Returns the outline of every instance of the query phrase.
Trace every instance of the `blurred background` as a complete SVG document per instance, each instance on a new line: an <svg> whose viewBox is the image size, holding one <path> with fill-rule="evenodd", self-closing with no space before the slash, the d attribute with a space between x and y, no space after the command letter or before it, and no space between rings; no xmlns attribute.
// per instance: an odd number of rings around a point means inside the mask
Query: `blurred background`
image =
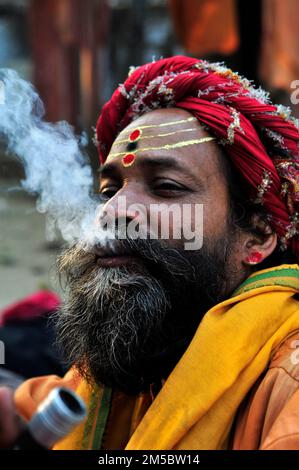
<svg viewBox="0 0 299 470"><path fill-rule="evenodd" d="M15 68L22 77L34 83L45 105L47 121L68 120L79 134L84 129L92 137L92 129L102 105L111 95L116 86L126 78L129 67L163 57L181 54L217 61L223 61L230 67L269 90L274 101L291 106L295 115L299 116L298 105L294 106L290 103L291 82L299 78L299 0L134 0L0 0L0 67ZM8 155L0 147L0 311L0 318L8 314L4 307L38 290L50 289L59 292L55 274L55 259L61 244L46 241L44 216L35 211L35 200L20 189L20 180L23 176L23 169L14 156ZM96 149L90 144L88 151L91 164L97 166Z"/></svg>

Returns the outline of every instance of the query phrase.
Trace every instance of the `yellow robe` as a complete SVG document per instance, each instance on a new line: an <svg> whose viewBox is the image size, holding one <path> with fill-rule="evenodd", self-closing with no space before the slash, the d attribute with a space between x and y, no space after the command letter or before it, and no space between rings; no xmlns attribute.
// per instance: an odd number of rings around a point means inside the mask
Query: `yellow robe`
<svg viewBox="0 0 299 470"><path fill-rule="evenodd" d="M52 387L59 385L69 386L77 391L88 404L89 410L86 421L56 445L54 449L185 449L225 449L233 421L239 406L248 392L267 367L273 350L280 344L289 333L299 328L299 301L295 298L299 291L299 265L283 265L254 273L235 291L232 297L210 309L205 315L185 353L169 376L156 396L153 391L133 398L107 388L90 387L81 379L76 371L72 369L62 380L54 376L46 378L37 378L23 384L16 392L16 403L21 414L28 419Z"/></svg>

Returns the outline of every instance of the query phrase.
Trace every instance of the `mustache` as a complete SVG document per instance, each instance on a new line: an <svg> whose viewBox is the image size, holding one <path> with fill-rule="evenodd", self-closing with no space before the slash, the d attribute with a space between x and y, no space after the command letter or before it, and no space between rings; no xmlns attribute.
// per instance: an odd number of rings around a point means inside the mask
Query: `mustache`
<svg viewBox="0 0 299 470"><path fill-rule="evenodd" d="M59 272L66 272L80 276L97 267L97 258L127 255L141 259L148 270L155 273L166 274L173 277L190 275L195 269L185 250L169 246L164 240L146 239L133 239L128 238L124 239L110 239L92 246L86 246L78 244L73 246L67 250L68 256L58 259Z"/></svg>
<svg viewBox="0 0 299 470"><path fill-rule="evenodd" d="M186 271L190 273L191 263L186 254L185 250L172 247L164 240L148 239L133 239L128 238L124 239L116 239L111 241L103 247L94 247L95 253L106 253L106 256L121 255L127 255L136 256L145 261L147 265L163 265L163 269L170 273L174 273L176 275L184 275Z"/></svg>

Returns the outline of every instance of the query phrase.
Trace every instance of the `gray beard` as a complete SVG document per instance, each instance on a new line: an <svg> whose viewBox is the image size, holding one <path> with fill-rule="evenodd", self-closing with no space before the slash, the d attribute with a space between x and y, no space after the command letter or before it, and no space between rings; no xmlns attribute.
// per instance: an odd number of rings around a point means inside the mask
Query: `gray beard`
<svg viewBox="0 0 299 470"><path fill-rule="evenodd" d="M205 312L213 305L221 300L220 295L226 275L224 259L206 254L197 255L196 264L199 268L199 273L187 258L182 257L182 253L172 249L168 258L163 260L164 275L155 275L147 266L133 265L108 269L97 266L94 255L74 247L60 258L60 272L66 274L68 298L56 316L56 327L59 341L69 364L75 364L81 375L88 381L118 389L129 394L134 394L148 390L150 384L157 383L168 376L187 348ZM156 261L159 257L157 252L154 256Z"/></svg>
<svg viewBox="0 0 299 470"><path fill-rule="evenodd" d="M166 314L171 309L169 296L159 281L151 277L128 272L125 268L113 268L111 269L98 269L96 273L85 282L81 282L78 286L72 286L72 292L56 318L56 326L59 338L70 361L75 362L78 368L88 381L96 380L99 385L108 385L122 389L128 392L142 389L157 378L157 370L154 366L152 374L148 371L150 364L155 364L155 353L161 355L161 351L166 347L163 324ZM144 377L145 373L147 375L146 384ZM159 339L155 333L159 331Z"/></svg>

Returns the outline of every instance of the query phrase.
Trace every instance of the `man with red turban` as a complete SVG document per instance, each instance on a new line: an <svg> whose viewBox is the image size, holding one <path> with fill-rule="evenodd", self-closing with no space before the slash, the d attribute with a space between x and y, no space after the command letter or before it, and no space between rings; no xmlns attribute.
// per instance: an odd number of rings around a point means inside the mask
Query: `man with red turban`
<svg viewBox="0 0 299 470"><path fill-rule="evenodd" d="M79 244L64 252L59 263L61 274L65 275L68 297L57 318L58 332L67 357L73 366L63 379L53 376L36 378L26 382L17 390L14 398L18 412L26 419L30 418L39 403L55 385L70 386L87 401L89 410L87 421L53 448L62 449L299 449L299 353L299 265L299 146L298 122L291 117L288 109L271 104L267 94L222 65L185 57L171 57L135 68L103 108L97 124L96 137L101 162L100 197L103 204L99 218L102 227L113 220L116 224L116 235L112 238L104 238L88 247ZM6 418L6 445L17 430L10 420L12 405L6 390L2 390L2 409ZM196 239L202 229L202 244L191 247L187 224ZM146 237L133 237L132 226L145 225ZM162 231L164 219L168 220L168 237ZM197 215L202 207L202 219Z"/></svg>

